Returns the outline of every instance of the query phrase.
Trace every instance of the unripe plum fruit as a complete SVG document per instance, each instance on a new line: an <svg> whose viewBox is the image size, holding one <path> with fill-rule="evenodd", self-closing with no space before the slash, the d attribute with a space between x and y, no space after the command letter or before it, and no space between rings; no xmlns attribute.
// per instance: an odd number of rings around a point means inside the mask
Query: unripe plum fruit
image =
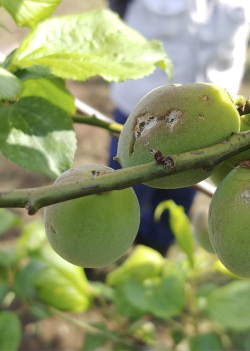
<svg viewBox="0 0 250 351"><path fill-rule="evenodd" d="M209 239L208 220L208 214L209 208L208 206L204 206L196 213L195 213L193 221L193 230L194 238L197 244L205 250L211 253L214 253L214 250L211 244L210 237Z"/></svg>
<svg viewBox="0 0 250 351"><path fill-rule="evenodd" d="M52 247L62 258L75 265L85 267L99 267L107 265L115 261L126 252L135 239L139 227L140 215L140 210L137 198L132 187L127 189L111 191L103 193L86 196L51 205L45 208L44 214L45 226L47 237ZM76 183L90 178L94 180L98 175L113 172L111 168L98 165L86 165L71 169L65 172L53 183L57 185L63 184Z"/></svg>
<svg viewBox="0 0 250 351"><path fill-rule="evenodd" d="M222 264L232 273L242 277L250 277L250 228L249 224L250 212L250 162L243 163L228 174L219 185L211 200L209 212L209 234L211 243Z"/></svg>
<svg viewBox="0 0 250 351"><path fill-rule="evenodd" d="M250 149L249 149L231 157L227 160L222 163L213 173L210 178L217 187L220 183L231 170L239 163L244 161L245 160L250 160ZM246 115L240 116L240 131L243 132L249 130L250 130L250 114Z"/></svg>
<svg viewBox="0 0 250 351"><path fill-rule="evenodd" d="M161 151L165 156L192 151L202 148L208 147L224 140L229 137L232 132L238 132L240 127L240 118L237 110L229 94L223 89L212 84L204 83L194 83L185 85L167 85L156 88L141 99L128 118L122 130L118 144L117 159L122 167L129 167L154 161L154 155L156 151ZM201 168L188 170L181 173L146 182L146 185L157 188L177 188L190 186L208 177L212 173Z"/></svg>

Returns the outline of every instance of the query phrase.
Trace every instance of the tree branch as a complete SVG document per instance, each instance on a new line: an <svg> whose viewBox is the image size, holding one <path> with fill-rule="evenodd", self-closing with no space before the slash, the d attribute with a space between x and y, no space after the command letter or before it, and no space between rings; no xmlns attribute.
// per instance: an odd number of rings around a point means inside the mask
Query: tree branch
<svg viewBox="0 0 250 351"><path fill-rule="evenodd" d="M58 185L51 185L42 187L26 189L19 189L7 191L0 192L0 207L13 207L26 208L29 214L34 214L41 208L56 203L65 201L76 198L108 191L113 190L118 190L126 188L152 180L173 174L179 173L189 169L201 168L210 171L218 164L234 155L250 148L250 131L235 134L218 144L202 149L175 155L165 156L163 162L152 162L132 167L122 169L103 175L93 176L93 178L85 179L82 182Z"/></svg>
<svg viewBox="0 0 250 351"><path fill-rule="evenodd" d="M120 133L123 127L123 125L115 122L114 121L108 122L100 119L95 115L88 116L75 114L72 118L75 123L81 123L95 126L103 128L108 130L112 133Z"/></svg>

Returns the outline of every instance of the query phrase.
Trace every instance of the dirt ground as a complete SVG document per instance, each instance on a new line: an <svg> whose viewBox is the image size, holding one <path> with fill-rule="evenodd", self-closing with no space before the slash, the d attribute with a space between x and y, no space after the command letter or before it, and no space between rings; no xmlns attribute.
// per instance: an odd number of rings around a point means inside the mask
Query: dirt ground
<svg viewBox="0 0 250 351"><path fill-rule="evenodd" d="M32 320L27 319L24 328L24 337L20 350L75 350L80 349L83 338L83 334L74 327L63 321L52 318L35 324ZM91 126L76 124L75 129L78 143L78 147L74 161L73 166L89 163L107 164L110 136L107 131ZM98 77L83 83L73 82L68 82L68 87L74 96L87 103L108 116L112 117L113 106L109 98L109 84ZM50 184L51 180L46 177L40 175L24 169L7 160L0 153L0 179L1 189L7 189L31 187L35 187ZM15 48L28 31L28 29L18 28L10 17L0 8L0 22L7 26L11 32L9 33L0 28L0 50L7 54L14 48ZM72 13L76 13L106 6L107 2L103 0L94 0L90 1L76 0L63 0L55 12L55 15L59 15ZM241 93L246 97L250 97L250 90L248 81L245 81L242 86ZM199 195L196 206L209 201L208 197L204 195ZM89 321L94 321L99 317L94 313L91 312L86 314L85 319ZM24 210L20 210L19 213L28 220L29 219ZM42 216L41 210L37 216Z"/></svg>

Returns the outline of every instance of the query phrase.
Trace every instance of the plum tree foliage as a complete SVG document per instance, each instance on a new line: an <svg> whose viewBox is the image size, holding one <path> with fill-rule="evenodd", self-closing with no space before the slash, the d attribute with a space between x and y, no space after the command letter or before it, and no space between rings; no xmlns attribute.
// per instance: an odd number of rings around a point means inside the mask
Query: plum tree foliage
<svg viewBox="0 0 250 351"><path fill-rule="evenodd" d="M220 339L215 332L195 336L186 334L186 330L200 330L197 326L179 329L182 324L173 320L184 313L183 325L187 320L187 310L196 319L198 311L233 331L249 329L249 281L236 282L211 293L211 285L195 289L199 295L190 294L190 288L194 283L193 277L202 277L206 256L195 257L190 223L182 208L171 202L159 207L160 211L169 210L171 226L179 245L188 259L177 263L161 256L152 249L139 246L123 265L107 277L107 285L90 285L81 267L99 267L113 263L126 252L136 236L139 225L140 209L132 186L143 183L156 188L175 188L192 186L211 175L218 187L211 201L208 223L209 236L214 251L224 265L217 264L217 269L228 276L232 273L244 277L250 277L249 223L250 195L250 131L249 125L250 101L239 95L234 101L226 90L212 84L196 83L182 86L169 84L149 92L135 107L124 126L107 119L77 113L74 98L66 87L65 80L83 81L98 75L109 82L117 82L129 79L138 79L153 72L158 65L172 81L172 64L159 41L148 41L128 26L112 11L104 9L69 16L49 17L61 0L17 1L0 0L0 7L8 11L18 25L29 27L30 31L20 44L0 65L0 150L5 157L19 166L49 177L55 183L44 187L2 190L0 194L0 235L10 228L21 225L22 231L15 248L8 250L0 249L0 306L10 306L13 295L24 301L24 307L41 319L53 313L70 320L95 338L91 340L86 339L86 346L90 341L98 345L99 339L114 342L116 349L120 348L120 338L115 333L80 323L60 311L82 312L91 305L91 299L99 296L103 307L103 300L114 303L118 312L132 322L129 342L124 332L127 328L127 319L122 330L122 348L136 349L140 345L151 345L156 333L152 322L134 319L150 314L161 320L173 322L171 333L174 349L182 339L188 340L191 351L204 343L212 349L221 349ZM85 123L104 128L119 136L117 159L123 167L115 172L104 165L86 165L76 168L72 167L77 146L74 123ZM0 313L0 349L17 349L21 339L20 308L16 314L11 307L11 311ZM29 214L35 214L40 208L45 208L44 225L34 221L26 225L4 207L27 209ZM233 313L234 303L229 299L239 295L236 317L230 320L227 313ZM246 335L244 341L246 345L250 338ZM48 241L57 254L50 248Z"/></svg>

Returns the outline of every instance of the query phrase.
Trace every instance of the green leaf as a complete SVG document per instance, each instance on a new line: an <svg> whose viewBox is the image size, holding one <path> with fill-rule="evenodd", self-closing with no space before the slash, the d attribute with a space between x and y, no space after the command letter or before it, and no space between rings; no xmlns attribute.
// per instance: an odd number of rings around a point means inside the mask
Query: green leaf
<svg viewBox="0 0 250 351"><path fill-rule="evenodd" d="M140 319L130 324L129 329L129 333L133 335L137 340L147 345L151 345L155 342L156 338L156 326L151 322Z"/></svg>
<svg viewBox="0 0 250 351"><path fill-rule="evenodd" d="M208 296L207 301L206 313L214 320L222 324L226 327L233 330L238 331L242 331L250 327L250 306L249 302L250 290L250 281L246 280L239 281L234 281L214 291Z"/></svg>
<svg viewBox="0 0 250 351"><path fill-rule="evenodd" d="M7 351L13 351L18 350L19 345L21 340L21 324L19 319L14 313L7 311L2 311L4 312L0 312L0 350Z"/></svg>
<svg viewBox="0 0 250 351"><path fill-rule="evenodd" d="M57 106L64 110L70 115L75 115L76 109L73 96L68 91L65 86L65 81L61 79L57 78L48 79L44 78L38 78L36 79L28 79L23 81L23 85L24 89L20 97L35 96L42 97L53 103Z"/></svg>
<svg viewBox="0 0 250 351"><path fill-rule="evenodd" d="M41 249L46 240L46 236L45 232L44 223L41 221L31 221L25 225L16 243L16 250L17 256L19 259L24 257L28 257L35 253Z"/></svg>
<svg viewBox="0 0 250 351"><path fill-rule="evenodd" d="M51 314L47 306L42 306L35 304L30 304L29 307L29 312L38 319L45 319L50 317L51 315Z"/></svg>
<svg viewBox="0 0 250 351"><path fill-rule="evenodd" d="M131 304L125 291L126 283L119 285L115 288L114 295L114 301L116 309L122 316L127 317L131 319L137 319L143 316L144 312L139 309L135 304Z"/></svg>
<svg viewBox="0 0 250 351"><path fill-rule="evenodd" d="M103 349L103 348L108 340L108 338L104 336L100 335L94 335L88 334L85 336L84 345L81 351L93 351ZM105 325L100 323L91 324L91 325L103 331L105 331L107 330Z"/></svg>
<svg viewBox="0 0 250 351"><path fill-rule="evenodd" d="M18 97L21 93L23 89L23 87L21 81L13 74L4 69L5 68L0 67L0 100L13 100Z"/></svg>
<svg viewBox="0 0 250 351"><path fill-rule="evenodd" d="M42 258L46 264L46 266L38 275L35 284L38 297L45 303L61 310L67 310L77 312L85 311L90 305L90 297L88 283L87 279L82 268L73 265L69 263L56 254L49 246L43 246Z"/></svg>
<svg viewBox="0 0 250 351"><path fill-rule="evenodd" d="M46 268L46 264L42 261L37 259L35 260L31 260L25 267L18 271L15 277L15 286L14 288L17 295L21 298L25 300L33 300L37 298L36 288L35 287L36 281L40 272L41 272Z"/></svg>
<svg viewBox="0 0 250 351"><path fill-rule="evenodd" d="M6 283L1 283L0 281L0 306L1 304L8 293L9 291L9 285Z"/></svg>
<svg viewBox="0 0 250 351"><path fill-rule="evenodd" d="M196 350L203 351L220 351L223 349L221 340L219 336L220 335L218 335L214 333L209 333L205 334L200 334L193 337L189 339L189 345L190 351L198 351Z"/></svg>
<svg viewBox="0 0 250 351"><path fill-rule="evenodd" d="M20 99L15 105L0 108L0 148L4 156L22 167L27 168L31 170L45 175L53 179L57 178L60 174L71 167L72 162L76 148L76 141L71 118L64 111L45 99L38 97L27 97Z"/></svg>
<svg viewBox="0 0 250 351"><path fill-rule="evenodd" d="M49 17L61 1L62 0L1 0L1 4L11 15L17 24L20 26L34 27L38 23L43 20Z"/></svg>
<svg viewBox="0 0 250 351"><path fill-rule="evenodd" d="M12 248L8 249L0 250L0 267L5 267L5 268L9 267L15 263L16 263L16 253L14 248Z"/></svg>
<svg viewBox="0 0 250 351"><path fill-rule="evenodd" d="M194 244L191 225L183 207L175 204L174 200L168 200L163 202L162 202L156 207L155 212L155 220L158 221L165 210L169 210L169 215L170 227L180 247L187 256L192 267L194 263Z"/></svg>
<svg viewBox="0 0 250 351"><path fill-rule="evenodd" d="M171 336L173 340L175 345L177 345L186 337L186 333L185 335L184 330L177 328L179 329L172 329L171 332Z"/></svg>
<svg viewBox="0 0 250 351"><path fill-rule="evenodd" d="M100 281L89 281L89 284L91 288L91 292L94 297L102 297L109 301L113 301L114 297L114 292L113 288L105 284Z"/></svg>
<svg viewBox="0 0 250 351"><path fill-rule="evenodd" d="M138 281L142 281L153 276L160 275L162 272L164 260L162 256L158 252L151 248L141 245L137 245L132 253L126 260L123 264L116 269L110 272L107 276L107 283L111 285L116 285L121 284L125 282L130 279L133 279Z"/></svg>
<svg viewBox="0 0 250 351"><path fill-rule="evenodd" d="M180 314L184 306L184 293L183 282L178 277L173 275L174 276L163 277L165 278L157 277L147 279L143 282L141 282L130 280L125 283L123 287L126 298L129 304L134 307L138 310L143 314L151 314L156 317L167 319L176 316Z"/></svg>
<svg viewBox="0 0 250 351"><path fill-rule="evenodd" d="M12 212L9 210L1 208L0 211L0 235L5 233L7 230L19 225L22 223L21 219Z"/></svg>
<svg viewBox="0 0 250 351"><path fill-rule="evenodd" d="M158 41L154 40L149 42L137 32L126 25L123 21L119 19L118 15L106 9L102 9L80 14L50 19L39 24L23 41L13 57L12 64L12 70L19 69L23 69L34 66L36 73L39 66L42 74L53 75L64 79L68 79L84 81L94 76L101 75L105 80L112 81L122 81L128 79L137 79L150 74L154 71L156 65L160 66L169 76L170 80L172 76L172 65L161 45Z"/></svg>

